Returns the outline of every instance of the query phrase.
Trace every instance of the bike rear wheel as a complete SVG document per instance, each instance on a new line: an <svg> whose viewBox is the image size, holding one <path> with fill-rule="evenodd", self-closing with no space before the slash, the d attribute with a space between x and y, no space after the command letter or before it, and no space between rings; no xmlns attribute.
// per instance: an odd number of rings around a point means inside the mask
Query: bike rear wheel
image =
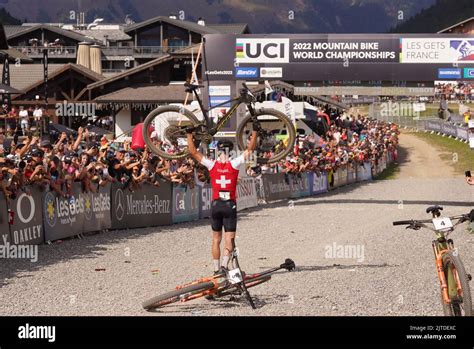
<svg viewBox="0 0 474 349"><path fill-rule="evenodd" d="M450 282L455 282L454 287L460 286L460 289L456 298L451 300L450 304L443 303L443 309L446 316L472 316L472 302L468 275L459 256L451 250L443 254L443 265L449 289L450 285ZM450 278L449 273L452 273Z"/></svg>
<svg viewBox="0 0 474 349"><path fill-rule="evenodd" d="M265 108L261 108L255 111L257 119L260 123L262 130L258 132L258 137L256 153L258 163L273 163L285 158L293 149L296 137L295 127L289 118L283 113L274 109ZM237 128L237 143L240 150L246 150L252 128L252 116L248 113Z"/></svg>
<svg viewBox="0 0 474 349"><path fill-rule="evenodd" d="M152 310L178 301L185 296L189 296L212 289L215 286L213 282L205 282L187 286L183 288L168 292L145 301L142 305L145 310Z"/></svg>
<svg viewBox="0 0 474 349"><path fill-rule="evenodd" d="M148 115L144 121L143 130L143 138L148 148L154 153L165 159L177 159L184 158L188 155L187 142L187 137L185 129L188 126L196 126L199 122L195 114L181 106L173 106L169 105L156 108Z"/></svg>

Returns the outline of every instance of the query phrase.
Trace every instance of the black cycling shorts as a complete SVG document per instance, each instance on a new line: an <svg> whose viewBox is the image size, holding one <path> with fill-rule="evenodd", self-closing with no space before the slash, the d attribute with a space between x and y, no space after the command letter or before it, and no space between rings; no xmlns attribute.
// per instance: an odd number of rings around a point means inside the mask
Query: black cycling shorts
<svg viewBox="0 0 474 349"><path fill-rule="evenodd" d="M235 232L237 224L237 206L235 201L231 200L224 201L222 200L215 200L212 202L211 215L211 222L212 230L218 232L222 231L223 225L226 232Z"/></svg>

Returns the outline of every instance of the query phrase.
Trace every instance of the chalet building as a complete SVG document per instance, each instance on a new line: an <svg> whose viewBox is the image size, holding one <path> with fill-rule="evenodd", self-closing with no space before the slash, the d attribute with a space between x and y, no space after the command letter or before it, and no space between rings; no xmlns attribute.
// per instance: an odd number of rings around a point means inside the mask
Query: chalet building
<svg viewBox="0 0 474 349"><path fill-rule="evenodd" d="M186 97L183 85L185 81L191 80L193 67L192 63L198 52L200 43L192 46L163 55L155 59L113 76L90 84L88 88L89 100L94 101L104 115L108 114L113 117L115 126L115 135L119 136L130 132L134 125L143 121L150 111L161 105L172 103L183 103ZM197 77L201 76L201 68L199 63L197 69Z"/></svg>
<svg viewBox="0 0 474 349"><path fill-rule="evenodd" d="M37 63L42 61L44 47L48 50L49 59L51 63L77 63L78 52L80 43L87 43L99 45L101 53L101 73L109 76L137 66L173 52L201 42L202 35L223 33L246 34L251 32L246 24L205 24L203 20L200 24L165 16L159 16L142 22L126 25L93 23L88 25L84 24L37 24L9 25L5 26L5 33L10 47L17 50L32 59Z"/></svg>
<svg viewBox="0 0 474 349"><path fill-rule="evenodd" d="M92 115L77 115L77 118L73 117L66 118L58 116L56 112L56 107L58 103L90 103L87 86L98 81L105 79L105 77L83 66L74 63L60 64L51 63L48 67L48 82L46 87L44 81L44 72L42 64L24 64L20 65L10 64L10 85L22 93L18 95L13 95L12 100L12 105L28 107L38 105L42 107L53 122L60 123L72 127L77 125L78 119L90 117ZM45 94L48 97L46 105ZM0 69L4 69L1 64Z"/></svg>
<svg viewBox="0 0 474 349"><path fill-rule="evenodd" d="M51 63L61 64L62 63L76 63L77 47L80 42L86 42L97 43L94 39L73 31L66 30L56 26L47 24L38 24L36 25L29 25L15 26L9 25L5 26L5 33L10 47L15 49L25 55L34 60L35 63L40 63L43 58L43 52L45 48L48 52L48 56Z"/></svg>

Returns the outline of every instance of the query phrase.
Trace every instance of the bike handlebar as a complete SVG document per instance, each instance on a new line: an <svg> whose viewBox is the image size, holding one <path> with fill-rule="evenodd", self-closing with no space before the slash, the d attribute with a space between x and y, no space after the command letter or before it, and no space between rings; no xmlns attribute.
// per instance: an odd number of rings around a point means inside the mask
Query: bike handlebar
<svg viewBox="0 0 474 349"><path fill-rule="evenodd" d="M395 221L393 222L393 226L404 225L414 224L412 223L415 221L411 220L403 220L401 221Z"/></svg>
<svg viewBox="0 0 474 349"><path fill-rule="evenodd" d="M403 225L416 226L420 227L424 225L426 223L432 223L432 219L429 219L425 220L408 220L396 221L392 222L393 226ZM470 220L470 214L462 214L460 215L448 217L449 219L454 220L459 220L453 225L455 226L464 222Z"/></svg>

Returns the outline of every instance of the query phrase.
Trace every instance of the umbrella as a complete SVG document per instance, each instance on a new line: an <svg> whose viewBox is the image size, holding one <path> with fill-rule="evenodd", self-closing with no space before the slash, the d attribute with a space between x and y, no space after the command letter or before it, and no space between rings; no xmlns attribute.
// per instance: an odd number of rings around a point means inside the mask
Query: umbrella
<svg viewBox="0 0 474 349"><path fill-rule="evenodd" d="M0 83L0 94L21 94L22 92L8 85Z"/></svg>
<svg viewBox="0 0 474 349"><path fill-rule="evenodd" d="M99 137L113 133L97 126L92 125L88 125L86 128L88 129L91 134L98 136L101 136Z"/></svg>
<svg viewBox="0 0 474 349"><path fill-rule="evenodd" d="M48 127L49 129L49 133L54 136L54 135L58 135L64 132L69 136L71 135L75 136L77 135L77 131L60 124L50 122Z"/></svg>

